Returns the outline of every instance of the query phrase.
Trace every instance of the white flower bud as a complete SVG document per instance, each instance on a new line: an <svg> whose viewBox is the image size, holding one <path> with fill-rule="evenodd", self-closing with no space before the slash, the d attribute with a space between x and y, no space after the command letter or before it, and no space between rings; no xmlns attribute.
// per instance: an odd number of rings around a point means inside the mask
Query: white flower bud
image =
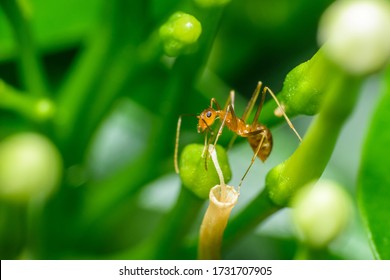
<svg viewBox="0 0 390 280"><path fill-rule="evenodd" d="M293 212L293 218L297 228L299 235L303 242L314 248L320 248L325 246L331 241L339 235L346 225L351 215L351 201L349 197L342 187L330 181L322 181L313 186L313 184L309 184L303 188L297 193L292 202Z"/></svg>
<svg viewBox="0 0 390 280"><path fill-rule="evenodd" d="M34 197L46 197L52 193L58 185L61 177L62 163L61 157L56 147L44 136L34 133L21 133L9 137L3 140L0 144L0 198L20 202L27 202Z"/></svg>
<svg viewBox="0 0 390 280"><path fill-rule="evenodd" d="M53 102L48 99L44 98L38 101L35 106L35 117L40 120L46 120L52 117L54 117L53 116L55 112L55 106Z"/></svg>
<svg viewBox="0 0 390 280"><path fill-rule="evenodd" d="M390 2L383 0L346 0L342 1L337 1L326 10L321 19L318 34L318 39L320 43L324 45L325 52L329 58L349 73L355 75L366 75L380 70L389 62L390 56Z"/></svg>

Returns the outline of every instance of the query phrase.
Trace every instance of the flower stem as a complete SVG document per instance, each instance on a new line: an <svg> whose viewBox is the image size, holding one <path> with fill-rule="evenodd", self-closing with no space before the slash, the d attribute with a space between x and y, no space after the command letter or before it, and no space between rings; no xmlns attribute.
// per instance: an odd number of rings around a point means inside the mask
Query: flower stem
<svg viewBox="0 0 390 280"><path fill-rule="evenodd" d="M263 190L239 213L235 216L231 220L227 227L224 235L224 239L226 246L231 246L233 243L255 227L260 223L276 212L282 208L274 204L272 200L270 199L267 191Z"/></svg>
<svg viewBox="0 0 390 280"><path fill-rule="evenodd" d="M117 259L177 259L184 238L193 224L205 200L199 198L186 188L183 185L180 190L180 193L174 206L163 218L151 236L141 243L140 245L115 255L111 257Z"/></svg>
<svg viewBox="0 0 390 280"><path fill-rule="evenodd" d="M179 248L181 247L184 237L191 227L203 204L205 201L197 197L190 191L183 187L181 187L179 197L174 207L161 223L158 229L155 231L156 233L153 237L154 251L150 259L168 259L177 258Z"/></svg>
<svg viewBox="0 0 390 280"><path fill-rule="evenodd" d="M267 189L272 200L277 204L285 207L289 202L290 197L301 187L307 183L320 177L326 166L332 153L342 126L352 111L356 102L361 83L361 79L349 76L341 71L329 83L328 91L321 108L320 113L310 127L302 143L290 158L272 169L268 174L266 180Z"/></svg>
<svg viewBox="0 0 390 280"><path fill-rule="evenodd" d="M198 250L198 259L221 259L221 251L222 239L231 211L237 202L239 194L237 192L233 187L217 185L210 190L210 203L203 219L200 231Z"/></svg>
<svg viewBox="0 0 390 280"><path fill-rule="evenodd" d="M19 49L19 62L20 72L27 91L36 96L44 96L48 94L48 88L46 79L41 62L38 57L36 48L29 21L30 12L27 7L22 5L23 1L7 0L1 0L0 4L3 8L13 29L15 38Z"/></svg>
<svg viewBox="0 0 390 280"><path fill-rule="evenodd" d="M22 204L17 204L10 202L6 200L2 200L0 204L0 255L1 259L15 259L20 258L23 250L26 245L28 237L27 214L26 205Z"/></svg>
<svg viewBox="0 0 390 280"><path fill-rule="evenodd" d="M0 79L0 107L9 110L14 111L23 116L27 118L38 122L47 120L53 116L55 110L54 105L49 99L45 98L41 98L29 95L26 94L15 89Z"/></svg>
<svg viewBox="0 0 390 280"><path fill-rule="evenodd" d="M233 187L225 185L224 179L224 175L218 161L217 154L214 145L209 145L208 149L221 183L212 188L209 193L210 202L201 224L198 249L198 259L221 259L221 249L223 236L231 211L237 202L239 194Z"/></svg>

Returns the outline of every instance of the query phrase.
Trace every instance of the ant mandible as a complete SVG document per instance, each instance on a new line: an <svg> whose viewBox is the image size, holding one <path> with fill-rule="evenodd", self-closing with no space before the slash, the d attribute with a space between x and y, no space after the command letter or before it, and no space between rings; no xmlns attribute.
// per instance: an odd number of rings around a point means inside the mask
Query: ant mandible
<svg viewBox="0 0 390 280"><path fill-rule="evenodd" d="M259 81L257 86L241 118L237 117L234 110L234 100L235 92L231 91L223 110L214 98L211 99L209 107L201 112L198 117L198 123L197 127L198 133L203 133L207 132L205 136L205 148L202 156L204 156L208 146L207 133L213 134L211 127L217 119L223 120L214 141L214 148L225 126L235 134L229 144L230 148L237 136L246 137L254 153L249 166L240 181L238 189L241 185L257 157L264 162L268 157L271 152L273 144L271 131L264 125L258 122L259 117L264 103L267 91L272 96L278 107L278 113L284 116L285 120L301 142L302 139L296 130L273 92L267 87L263 88L260 102L258 106L253 120L251 124L246 123L247 119L252 111L260 93L262 82ZM179 138L181 122L181 115L178 120L176 135L175 151L174 160L176 174L179 173L178 162L177 158L178 154ZM212 108L214 104L216 109Z"/></svg>

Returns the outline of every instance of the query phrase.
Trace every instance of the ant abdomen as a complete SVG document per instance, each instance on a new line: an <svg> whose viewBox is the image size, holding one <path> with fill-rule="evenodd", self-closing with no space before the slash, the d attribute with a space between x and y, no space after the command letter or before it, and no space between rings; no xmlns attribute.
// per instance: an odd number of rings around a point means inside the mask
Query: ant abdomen
<svg viewBox="0 0 390 280"><path fill-rule="evenodd" d="M269 129L265 126L261 124L257 124L254 128L253 130L259 132L255 134L248 136L248 141L254 153L258 150L257 155L260 159L260 160L264 162L268 157L270 154L272 150L273 142L272 135Z"/></svg>

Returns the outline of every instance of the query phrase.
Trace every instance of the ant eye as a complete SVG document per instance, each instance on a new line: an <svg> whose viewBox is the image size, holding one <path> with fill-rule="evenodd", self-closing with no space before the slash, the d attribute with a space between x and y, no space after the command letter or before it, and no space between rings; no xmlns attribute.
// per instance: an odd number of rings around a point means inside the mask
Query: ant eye
<svg viewBox="0 0 390 280"><path fill-rule="evenodd" d="M210 118L212 114L211 111L209 111L206 113L206 117L209 118Z"/></svg>

